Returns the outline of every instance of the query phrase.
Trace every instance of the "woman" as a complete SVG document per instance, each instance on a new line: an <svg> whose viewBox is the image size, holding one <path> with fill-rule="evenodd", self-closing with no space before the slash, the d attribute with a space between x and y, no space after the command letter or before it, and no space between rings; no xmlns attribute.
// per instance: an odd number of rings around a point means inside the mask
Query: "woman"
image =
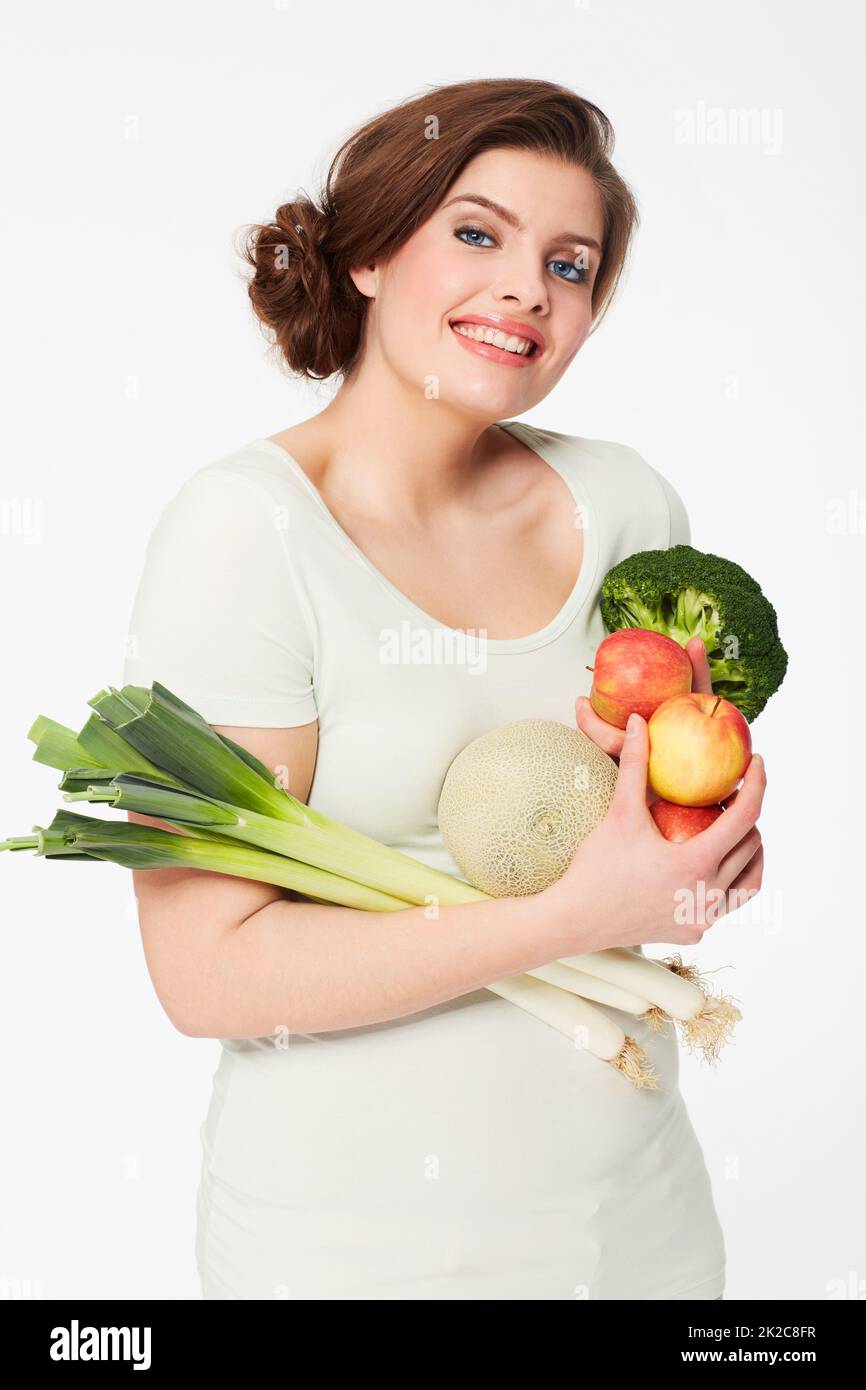
<svg viewBox="0 0 866 1390"><path fill-rule="evenodd" d="M618 1072L483 986L566 955L618 944L698 942L705 927L673 922L675 888L700 876L723 888L758 888L763 864L757 820L764 772L754 760L711 863L662 840L646 810L646 724L628 742L587 707L588 666L604 633L596 603L603 574L627 553L690 541L686 511L672 487L631 448L514 422L549 394L597 323L617 284L638 214L630 191L609 163L613 135L604 113L567 89L542 81L483 80L441 87L372 119L337 152L319 207L301 197L249 233L250 300L291 372L342 382L331 403L315 417L234 450L195 472L166 507L151 538L132 619L125 682L161 681L264 762L310 805L436 867L458 874L437 833L436 803L448 763L474 737L507 721L533 716L573 720L604 748L621 759L616 805L558 882L540 895L382 915L306 902L278 888L185 869L134 874L150 975L169 1017L186 1035L221 1039L221 1056L205 1123L196 1250L205 1299L715 1299L723 1293L725 1250L702 1154L678 1089L677 1041L612 1011L649 1053L660 1088L636 1091ZM697 689L711 689L701 640L688 644Z"/></svg>

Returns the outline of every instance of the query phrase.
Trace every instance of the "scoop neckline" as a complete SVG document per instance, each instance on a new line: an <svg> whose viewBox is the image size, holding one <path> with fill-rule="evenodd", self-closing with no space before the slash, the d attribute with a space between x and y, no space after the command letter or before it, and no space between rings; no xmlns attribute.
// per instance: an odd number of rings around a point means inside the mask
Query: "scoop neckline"
<svg viewBox="0 0 866 1390"><path fill-rule="evenodd" d="M484 649L491 654L519 653L541 647L554 640L570 623L582 607L594 583L598 563L599 543L597 519L592 500L583 482L559 463L537 429L520 421L497 422L497 427L523 443L562 478L576 503L581 506L584 520L584 546L580 570L572 590L557 614L542 628L522 637L484 639ZM459 638L476 638L478 630L452 628L435 618L417 605L378 569L341 526L296 458L274 440L264 437L253 442L277 455L291 467L324 517L375 580L421 624ZM569 436L569 444L580 450L580 440Z"/></svg>

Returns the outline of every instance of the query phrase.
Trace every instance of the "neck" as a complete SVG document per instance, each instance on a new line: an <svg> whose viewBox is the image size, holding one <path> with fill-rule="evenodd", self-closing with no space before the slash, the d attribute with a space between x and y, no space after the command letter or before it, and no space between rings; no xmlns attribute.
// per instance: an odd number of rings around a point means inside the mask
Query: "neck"
<svg viewBox="0 0 866 1390"><path fill-rule="evenodd" d="M346 508L382 520L421 524L447 512L456 503L479 499L496 437L490 426L495 422L457 409L439 399L428 399L422 386L407 383L389 371L377 371L368 354L356 377L346 380L331 403L316 417L327 461L322 480L331 495Z"/></svg>

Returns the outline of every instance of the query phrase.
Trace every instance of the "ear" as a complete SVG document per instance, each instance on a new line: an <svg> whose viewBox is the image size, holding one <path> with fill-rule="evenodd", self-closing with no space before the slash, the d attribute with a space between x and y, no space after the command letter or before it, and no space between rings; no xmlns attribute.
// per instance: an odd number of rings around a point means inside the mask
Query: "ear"
<svg viewBox="0 0 866 1390"><path fill-rule="evenodd" d="M378 266L374 265L349 267L349 274L358 291L367 298L375 299L378 293L380 271Z"/></svg>

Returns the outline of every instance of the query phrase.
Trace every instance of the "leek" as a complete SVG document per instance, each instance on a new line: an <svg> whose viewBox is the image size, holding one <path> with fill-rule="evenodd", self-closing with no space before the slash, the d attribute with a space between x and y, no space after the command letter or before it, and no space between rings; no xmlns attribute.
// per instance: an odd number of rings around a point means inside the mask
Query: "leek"
<svg viewBox="0 0 866 1390"><path fill-rule="evenodd" d="M0 844L0 850L30 850L47 857L104 860L132 869L186 866L277 884L322 901L369 911L397 911L410 906L405 901L286 856L223 841L217 834L206 830L207 839L127 822L108 822L59 809L49 827L33 826L33 835L8 838ZM642 1049L608 1018L575 996L524 974L491 984L486 987L559 1031L623 1073L635 1087L655 1088L658 1080Z"/></svg>
<svg viewBox="0 0 866 1390"><path fill-rule="evenodd" d="M105 821L58 809L49 827L33 826L33 835L14 837L0 843L0 850L30 850L47 857L77 857L106 860L131 869L145 869L186 866L279 885L306 894L322 896L337 904L372 911L405 909L406 903L367 886L286 857L222 841L219 837L176 835L171 831L134 823Z"/></svg>
<svg viewBox="0 0 866 1390"><path fill-rule="evenodd" d="M349 878L401 900L401 906L425 904L456 905L491 897L461 880L440 872L317 814L318 825L290 824L206 798L190 795L123 773L102 781L90 780L94 770L76 769L65 776L59 786L86 784L81 789L65 796L66 801L108 802L115 808L151 815L182 828L218 827L219 835L247 842ZM526 974L584 997L646 1018L656 1029L675 1019L689 1048L700 1047L707 1059L714 1060L741 1015L730 999L708 996L695 973L686 976L626 948L610 948L538 967Z"/></svg>
<svg viewBox="0 0 866 1390"><path fill-rule="evenodd" d="M27 734L37 744L33 759L61 769L67 801L87 800L153 816L183 832L179 835L155 827L106 822L59 811L50 826L0 843L0 849L31 849L48 857L104 859L135 869L181 864L279 884L316 901L375 910L399 910L412 904L456 904L487 899L489 895L450 875L440 873L311 809L278 785L268 769L251 753L211 728L196 711L156 681L150 689L132 686L103 689L88 702L95 712L78 735L41 715ZM616 1048L611 1049L611 1022L581 999L526 974L487 986L617 1066L636 1085L655 1085L652 1070L639 1046L620 1031Z"/></svg>
<svg viewBox="0 0 866 1390"><path fill-rule="evenodd" d="M315 900L370 910L398 910L412 904L455 905L491 897L464 880L439 872L310 808L279 785L269 769L247 750L211 728L194 709L157 682L150 687L105 688L88 702L94 712L78 735L41 715L27 733L36 746L33 759L61 769L66 801L86 800L152 816L180 829L182 835L129 823L102 822L60 811L49 828L34 827L35 836L7 840L0 848L29 848L50 857L108 859L135 869L181 863L285 886ZM611 1042L606 1018L576 995L645 1015L655 1027L680 1011L705 1050L717 1047L725 1021L705 1008L706 996L694 976L669 989L661 984L667 969L634 954L634 973L625 982L610 974L603 951L557 963L488 987L570 1035L588 1035L588 1049L603 1057ZM653 1084L638 1045L623 1035L614 1055L635 1084Z"/></svg>

